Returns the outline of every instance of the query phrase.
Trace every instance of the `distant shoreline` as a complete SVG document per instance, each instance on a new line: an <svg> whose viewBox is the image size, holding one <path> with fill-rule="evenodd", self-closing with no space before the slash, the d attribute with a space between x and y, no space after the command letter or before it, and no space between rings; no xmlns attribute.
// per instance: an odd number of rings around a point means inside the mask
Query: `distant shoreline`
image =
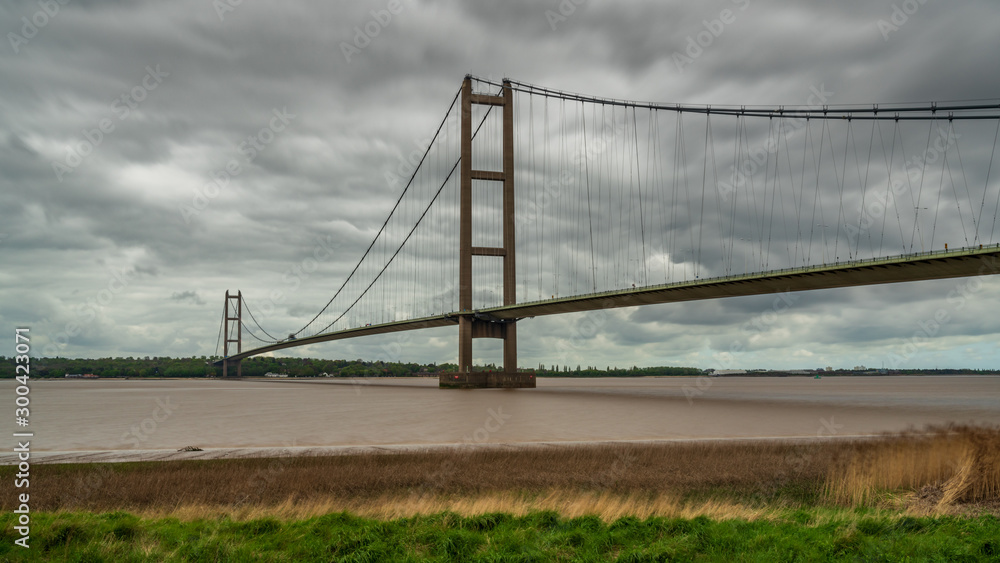
<svg viewBox="0 0 1000 563"><path fill-rule="evenodd" d="M613 375L589 376L572 374L562 375L538 375L538 379L637 379L698 378L702 377L717 378L814 378L818 375L822 378L841 377L845 378L858 377L995 377L1000 376L1000 371L988 373L965 373L951 370L936 372L898 372L878 373L856 372L836 372L796 373L776 371L735 374L669 375ZM40 376L32 378L33 381L126 381L179 381L190 380L194 381L219 380L234 381L241 380L264 381L309 380L323 380L338 381L392 379L423 379L432 380L437 378L438 374L431 375L347 376L292 376L277 378L260 376L230 377L224 379L220 377L117 377L70 378L55 376ZM0 381L13 381L13 377L0 377Z"/></svg>
<svg viewBox="0 0 1000 563"><path fill-rule="evenodd" d="M698 367L665 365L641 367L637 366L558 365L543 363L533 366L522 365L521 369L531 369L538 378L621 378L648 377L729 377L733 376L754 377L890 375L1000 375L1000 369L947 368L889 368L858 365L836 370L829 366L802 367L767 370L754 366L729 366L723 369L718 366ZM68 375L75 379L187 379L222 378L223 368L214 364L221 358L204 356L185 358L155 357L133 358L32 358L31 379L61 379ZM378 377L402 377L432 378L458 370L457 365L445 363L390 362L340 359L336 360L260 356L242 360L240 373L245 377L308 378L341 378L354 379ZM17 373L15 358L0 356L0 379L14 378ZM498 371L504 369L492 364L473 366L474 371Z"/></svg>

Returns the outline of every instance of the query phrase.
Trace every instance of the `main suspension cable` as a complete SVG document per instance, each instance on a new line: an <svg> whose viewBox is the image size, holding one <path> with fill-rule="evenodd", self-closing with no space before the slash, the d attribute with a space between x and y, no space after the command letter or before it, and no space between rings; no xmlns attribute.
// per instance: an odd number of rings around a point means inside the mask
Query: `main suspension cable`
<svg viewBox="0 0 1000 563"><path fill-rule="evenodd" d="M333 302L340 294L357 271L379 239L416 177L442 129L445 124L461 93L461 88L456 93L437 130L406 185L383 224L363 255L334 295L320 311L304 326L293 334L297 336L309 327Z"/></svg>

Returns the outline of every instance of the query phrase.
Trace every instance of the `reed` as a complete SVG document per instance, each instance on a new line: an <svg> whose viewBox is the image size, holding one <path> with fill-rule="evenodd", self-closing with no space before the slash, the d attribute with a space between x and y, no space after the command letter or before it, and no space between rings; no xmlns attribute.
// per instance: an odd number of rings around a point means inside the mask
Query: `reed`
<svg viewBox="0 0 1000 563"><path fill-rule="evenodd" d="M869 444L859 444L854 454L846 458L846 463L834 464L827 478L826 491L829 498L838 503L852 506L873 504L886 500L890 495L904 491L916 491L929 487L939 489L942 493L936 507L943 508L953 504L1000 499L1000 429L963 426L952 426L929 433L910 433Z"/></svg>
<svg viewBox="0 0 1000 563"><path fill-rule="evenodd" d="M432 494L428 495L397 493L367 499L351 498L318 498L307 501L285 501L279 504L247 506L235 509L223 506L190 504L171 508L150 508L134 513L143 518L175 518L186 521L226 518L238 521L250 521L265 518L284 520L299 520L344 512L363 517L386 521L419 516L429 516L445 512L454 513L464 517L501 513L519 517L539 512L552 511L564 518L595 516L605 522L612 522L624 517L648 518L653 517L692 518L703 516L718 520L741 520L776 519L781 511L761 506L756 507L720 500L687 502L677 495L662 493L651 494L637 493L584 492L573 490L551 490L538 492L503 491L464 496Z"/></svg>
<svg viewBox="0 0 1000 563"><path fill-rule="evenodd" d="M1000 501L1000 428L949 427L859 440L816 441L797 443L766 441L584 446L330 456L102 464L32 465L32 509L42 511L128 511L141 514L197 517L210 514L248 517L267 515L299 518L344 511L374 518L389 519L451 511L465 515L499 512L521 514L550 509L570 517L588 514L611 520L625 515L640 516L738 518L751 519L767 514L769 510L829 503L846 506L895 506L927 487L934 488L932 511L945 512L955 504ZM0 508L9 511L17 507L14 488L0 492ZM16 467L0 467L0 479L12 479Z"/></svg>

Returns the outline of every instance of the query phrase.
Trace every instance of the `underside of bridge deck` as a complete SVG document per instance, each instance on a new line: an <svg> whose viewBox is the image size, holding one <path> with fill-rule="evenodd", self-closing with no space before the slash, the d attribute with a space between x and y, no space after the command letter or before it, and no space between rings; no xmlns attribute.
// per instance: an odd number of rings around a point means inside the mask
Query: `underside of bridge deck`
<svg viewBox="0 0 1000 563"><path fill-rule="evenodd" d="M783 270L720 278L687 281L678 283L547 300L482 310L477 313L501 319L570 313L601 309L755 295L793 291L802 291L985 275L1000 273L1000 246L910 255L874 260L851 262L804 268Z"/></svg>

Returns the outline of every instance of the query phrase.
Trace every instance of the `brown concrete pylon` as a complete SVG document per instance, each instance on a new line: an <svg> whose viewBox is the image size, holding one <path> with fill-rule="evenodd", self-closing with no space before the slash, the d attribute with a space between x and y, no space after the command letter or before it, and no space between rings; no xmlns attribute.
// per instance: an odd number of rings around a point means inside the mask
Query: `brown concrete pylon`
<svg viewBox="0 0 1000 563"><path fill-rule="evenodd" d="M225 296L224 319L224 328L225 332L224 336L223 353L223 378L227 377L229 364L232 363L227 359L230 355L230 344L235 344L236 349L235 353L238 354L242 352L242 294L239 290L234 296L227 290ZM236 360L232 362L236 369L236 377L242 377L241 360ZM230 338L233 333L231 329L231 323L235 323L235 330L236 338ZM237 316L230 316L230 309Z"/></svg>
<svg viewBox="0 0 1000 563"><path fill-rule="evenodd" d="M461 103L460 232L459 255L459 373L441 374L440 387L535 387L534 372L517 372L517 349L516 320L503 320L486 318L475 314L472 301L472 256L491 256L503 259L503 305L516 305L516 281L514 200L513 92L509 81L504 81L501 95L476 94L472 92L472 78L467 75L462 86ZM476 247L472 245L472 196L473 180L501 182L503 191L502 221L503 229L503 245L499 247ZM503 167L501 171L473 170L472 165L472 104L502 107L503 135ZM484 374L472 374L472 351L474 338L501 338L504 343L504 369L502 373Z"/></svg>

